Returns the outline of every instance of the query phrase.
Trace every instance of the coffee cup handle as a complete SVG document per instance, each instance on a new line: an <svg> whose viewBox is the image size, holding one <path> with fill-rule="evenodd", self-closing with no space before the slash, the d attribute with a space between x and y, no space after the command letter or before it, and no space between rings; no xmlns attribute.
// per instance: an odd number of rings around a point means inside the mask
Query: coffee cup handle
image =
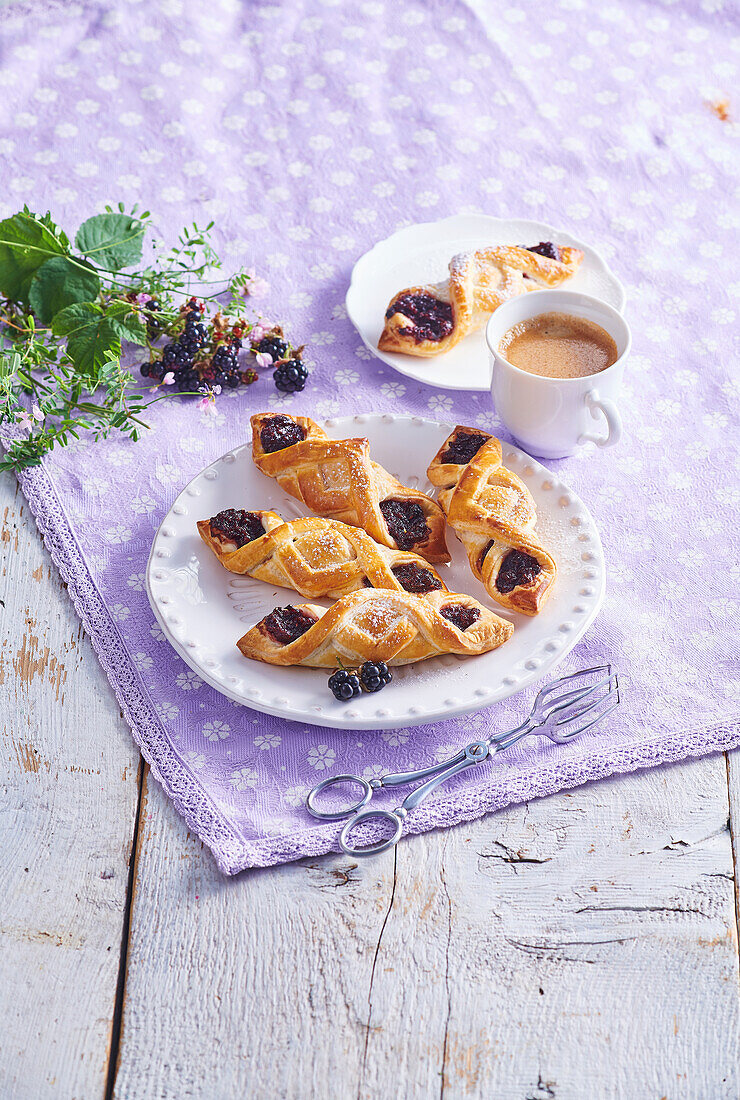
<svg viewBox="0 0 740 1100"><path fill-rule="evenodd" d="M598 391L594 389L587 392L584 398L586 404L594 418L598 418L599 413L603 414L607 424L607 436L598 436L590 434L584 434L579 437L578 443L594 442L598 447L609 447L617 444L621 438L622 432L622 420L615 403L609 399L599 397Z"/></svg>

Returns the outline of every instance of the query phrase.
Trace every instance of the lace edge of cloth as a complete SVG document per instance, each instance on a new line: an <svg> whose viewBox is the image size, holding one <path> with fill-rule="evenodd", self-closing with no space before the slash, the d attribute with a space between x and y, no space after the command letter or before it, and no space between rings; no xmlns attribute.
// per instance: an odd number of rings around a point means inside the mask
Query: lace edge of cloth
<svg viewBox="0 0 740 1100"><path fill-rule="evenodd" d="M180 760L139 679L103 599L94 582L47 470L42 465L19 473L18 480L45 545L67 587L72 602L152 774L191 829L211 849L220 871L230 876L250 868L271 866L307 857L339 851L337 837L341 826L324 826L255 842L245 842ZM536 767L505 780L447 798L438 796L430 805L417 809L408 821L406 832L417 834L435 828L445 828L503 808L603 778L740 746L740 718L731 722L661 738L649 739L628 747L595 754L584 764L583 759L572 765L562 759L552 765Z"/></svg>

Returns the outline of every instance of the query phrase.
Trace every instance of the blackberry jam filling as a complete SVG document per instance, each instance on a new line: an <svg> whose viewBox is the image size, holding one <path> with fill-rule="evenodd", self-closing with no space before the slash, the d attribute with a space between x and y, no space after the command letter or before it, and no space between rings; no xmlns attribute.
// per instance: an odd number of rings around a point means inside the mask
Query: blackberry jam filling
<svg viewBox="0 0 740 1100"><path fill-rule="evenodd" d="M219 535L223 536L224 540L233 542L240 547L260 537L266 532L259 515L245 510L228 509L220 512L210 520L211 535L215 538Z"/></svg>
<svg viewBox="0 0 740 1100"><path fill-rule="evenodd" d="M460 604L450 604L440 609L441 615L450 621L461 631L465 630L480 618L480 611L476 608Z"/></svg>
<svg viewBox="0 0 740 1100"><path fill-rule="evenodd" d="M431 533L426 521L422 508L418 503L406 500L395 500L390 498L380 502L379 507L388 527L389 532L400 550L411 550L414 545L425 540Z"/></svg>
<svg viewBox="0 0 740 1100"><path fill-rule="evenodd" d="M407 592L414 593L420 593L442 589L442 582L428 569L423 568L415 563L406 563L392 568L393 573Z"/></svg>
<svg viewBox="0 0 740 1100"><path fill-rule="evenodd" d="M266 421L260 433L261 444L265 453L273 453L293 445L305 439L306 432L297 422L290 417L283 414L277 414Z"/></svg>
<svg viewBox="0 0 740 1100"><path fill-rule="evenodd" d="M440 462L464 465L471 461L487 440L487 437L478 433L468 432L461 432L456 435L440 458Z"/></svg>
<svg viewBox="0 0 740 1100"><path fill-rule="evenodd" d="M410 331L417 343L425 340L440 341L452 332L453 324L452 305L428 294L405 294L398 298L386 311L386 318L390 318L396 313L400 313L411 321L413 326Z"/></svg>
<svg viewBox="0 0 740 1100"><path fill-rule="evenodd" d="M560 261L561 257L559 248L551 242L541 242L534 246L526 246L526 250L543 256L549 258Z"/></svg>
<svg viewBox="0 0 740 1100"><path fill-rule="evenodd" d="M291 605L276 608L263 620L262 627L277 643L287 645L301 636L317 621L315 617Z"/></svg>
<svg viewBox="0 0 740 1100"><path fill-rule="evenodd" d="M518 586L531 583L541 571L541 567L535 558L523 552L512 550L503 559L496 581L496 589L504 594L508 593Z"/></svg>

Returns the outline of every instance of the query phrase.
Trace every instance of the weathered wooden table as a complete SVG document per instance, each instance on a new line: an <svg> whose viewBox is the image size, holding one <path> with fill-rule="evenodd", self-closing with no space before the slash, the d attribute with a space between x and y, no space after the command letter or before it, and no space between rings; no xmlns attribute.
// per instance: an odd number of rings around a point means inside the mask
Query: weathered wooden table
<svg viewBox="0 0 740 1100"><path fill-rule="evenodd" d="M717 756L616 779L522 806L453 830L404 840L397 851L360 864L338 856L224 878L150 778L11 476L1 479L3 625L0 676L3 723L2 879L0 883L0 1094L1 1100L187 1098L485 1097L522 1100L686 1097L716 1100L740 1096L736 858L740 812L740 756Z"/></svg>

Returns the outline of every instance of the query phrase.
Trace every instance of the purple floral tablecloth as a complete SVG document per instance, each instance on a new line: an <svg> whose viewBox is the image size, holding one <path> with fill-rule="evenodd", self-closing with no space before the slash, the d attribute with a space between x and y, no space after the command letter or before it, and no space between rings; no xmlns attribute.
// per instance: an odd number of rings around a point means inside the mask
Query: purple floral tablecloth
<svg viewBox="0 0 740 1100"><path fill-rule="evenodd" d="M344 733L267 717L224 700L184 665L162 638L147 601L142 578L153 533L182 485L209 461L245 439L250 412L283 407L320 418L367 410L419 414L501 430L486 395L440 391L408 381L370 356L347 320L343 301L353 263L368 247L401 225L469 211L545 220L595 244L626 284L634 344L624 394L625 437L617 450L583 453L556 466L591 509L602 534L610 575L604 611L566 667L612 658L621 668L624 704L608 727L564 749L527 743L445 789L410 816L410 830L442 826L586 780L740 744L737 704L737 458L738 126L709 108L738 83L738 9L727 3L559 2L498 4L317 0L263 4L224 0L130 0L126 3L30 3L5 6L0 27L1 216L27 203L71 229L106 203L143 201L167 242L185 221L216 219L228 262L256 267L272 284L261 310L287 322L295 343L306 341L312 377L299 399L284 399L265 376L248 390L220 399L215 419L181 398L158 404L142 443L75 444L21 479L24 492L153 773L227 873L335 849L337 827L314 822L301 806L308 787L336 770L364 774L428 763L471 737L520 720L530 701L520 697L471 717L397 732Z"/></svg>

